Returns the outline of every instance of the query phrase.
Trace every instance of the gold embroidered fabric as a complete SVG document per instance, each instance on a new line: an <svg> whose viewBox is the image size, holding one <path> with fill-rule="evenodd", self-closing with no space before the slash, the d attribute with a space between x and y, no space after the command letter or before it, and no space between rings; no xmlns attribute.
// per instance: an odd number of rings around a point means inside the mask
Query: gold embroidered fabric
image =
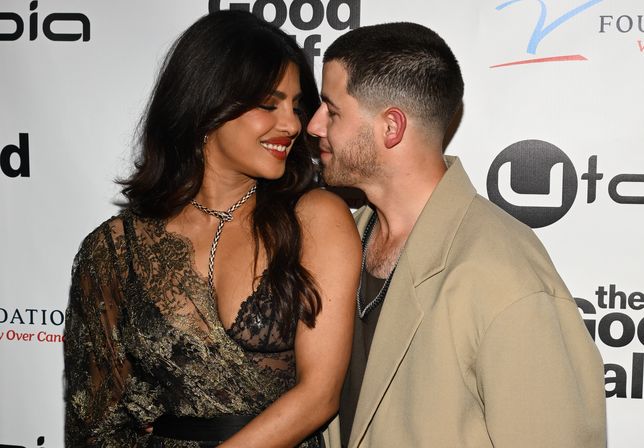
<svg viewBox="0 0 644 448"><path fill-rule="evenodd" d="M277 330L272 310L271 295L263 281L243 304L231 328L225 329L218 317L216 304L210 299L207 282L194 268L192 244L185 237L165 231L165 221L140 218L126 211L102 224L84 240L74 262L70 300L66 315L65 346L66 413L65 444L69 447L198 447L199 443L166 439L146 433L142 430L161 415L204 417L235 414L257 415L295 384L294 341L296 322L292 322L292 331L285 336ZM299 445L307 448L319 446L317 439L312 438Z"/></svg>

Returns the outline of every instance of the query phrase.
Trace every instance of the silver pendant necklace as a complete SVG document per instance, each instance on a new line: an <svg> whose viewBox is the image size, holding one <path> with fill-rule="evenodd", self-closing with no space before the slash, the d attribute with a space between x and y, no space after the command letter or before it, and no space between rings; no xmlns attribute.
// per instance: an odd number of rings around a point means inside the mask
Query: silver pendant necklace
<svg viewBox="0 0 644 448"><path fill-rule="evenodd" d="M214 302L214 260L215 254L223 228L224 224L233 220L232 213L247 201L256 191L256 183L248 192L229 208L225 211L222 211L211 209L199 203L194 199L190 201L193 206L204 213L218 218L219 222L210 248L208 274L208 284L210 297Z"/></svg>
<svg viewBox="0 0 644 448"><path fill-rule="evenodd" d="M356 292L358 316L362 319L372 310L378 306L383 302L387 292L398 262L397 260L391 271L387 277L378 294L368 303L363 306L363 302L361 294L363 278L366 268L366 256L369 244L371 240L371 233L377 221L377 213L374 211L365 228L362 240L362 257L360 281Z"/></svg>

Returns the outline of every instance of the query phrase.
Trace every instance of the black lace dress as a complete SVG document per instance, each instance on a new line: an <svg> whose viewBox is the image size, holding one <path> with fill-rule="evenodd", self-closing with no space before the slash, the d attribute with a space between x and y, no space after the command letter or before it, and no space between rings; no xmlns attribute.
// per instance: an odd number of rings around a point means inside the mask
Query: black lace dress
<svg viewBox="0 0 644 448"><path fill-rule="evenodd" d="M285 336L278 332L271 306L271 295L261 279L257 289L242 305L238 316L230 329L225 329L217 316L217 308L210 298L207 282L194 268L192 244L185 237L165 231L165 221L142 219L127 211L102 224L84 240L75 259L65 332L65 391L66 409L65 444L69 447L99 446L104 447L198 447L199 443L167 439L146 433L142 429L162 415L210 418L225 415L257 415L295 384L294 339L297 322L293 322L289 334ZM299 445L308 448L319 446L318 438L314 437Z"/></svg>

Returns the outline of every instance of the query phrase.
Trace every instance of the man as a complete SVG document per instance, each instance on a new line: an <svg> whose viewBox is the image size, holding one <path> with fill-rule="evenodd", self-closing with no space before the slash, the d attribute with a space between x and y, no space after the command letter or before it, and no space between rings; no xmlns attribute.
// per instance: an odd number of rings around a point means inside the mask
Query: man
<svg viewBox="0 0 644 448"><path fill-rule="evenodd" d="M571 296L533 231L477 194L457 158L442 156L446 129L462 105L463 83L458 64L449 47L436 33L418 24L394 23L360 28L343 35L327 49L324 60L321 106L308 125L308 133L319 137L325 180L332 185L357 187L365 193L370 204L356 212L356 220L363 239L363 257L352 361L344 388L340 414L341 446L355 447L516 448L581 448L606 447L603 363L582 321ZM331 446L339 446L338 436L331 429Z"/></svg>

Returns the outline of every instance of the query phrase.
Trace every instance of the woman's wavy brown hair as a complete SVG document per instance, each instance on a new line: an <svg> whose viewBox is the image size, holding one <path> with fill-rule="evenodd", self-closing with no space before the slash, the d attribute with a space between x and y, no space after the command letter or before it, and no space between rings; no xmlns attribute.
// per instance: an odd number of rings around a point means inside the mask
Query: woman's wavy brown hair
<svg viewBox="0 0 644 448"><path fill-rule="evenodd" d="M207 134L258 105L275 90L289 62L298 66L302 96L300 102L302 129L306 129L309 120L320 104L314 77L305 55L293 39L277 28L248 13L239 11L220 11L201 18L180 36L166 58L146 111L139 125L139 149L134 172L129 178L119 181L126 201L122 204L141 216L162 219L174 216L193 199L201 187L204 173L203 140ZM301 229L295 211L296 203L303 194L315 186L316 172L312 159L315 142L303 131L295 141L287 159L285 174L277 180L257 179L256 208L252 216L256 262L260 243L265 248L268 259L266 282L271 291L280 328L284 335L292 331L293 324L298 318L312 328L321 307L320 296L312 276L301 264Z"/></svg>

